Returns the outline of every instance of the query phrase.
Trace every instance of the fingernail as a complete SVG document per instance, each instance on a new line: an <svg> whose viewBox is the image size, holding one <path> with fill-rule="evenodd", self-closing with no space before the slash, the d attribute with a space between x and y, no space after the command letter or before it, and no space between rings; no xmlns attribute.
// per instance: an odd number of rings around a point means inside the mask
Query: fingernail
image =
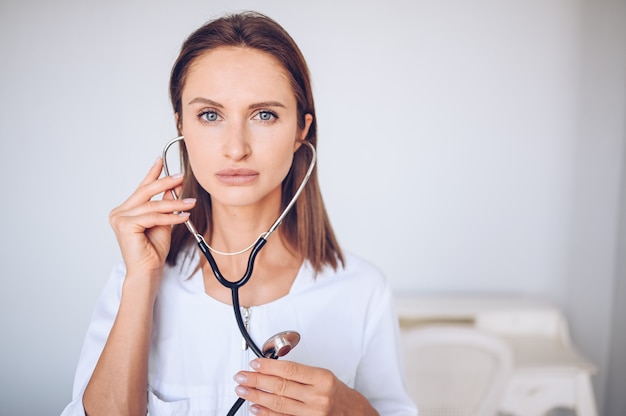
<svg viewBox="0 0 626 416"><path fill-rule="evenodd" d="M250 366L254 369L257 370L259 369L261 365L260 361L255 359L256 360L254 360L250 362Z"/></svg>
<svg viewBox="0 0 626 416"><path fill-rule="evenodd" d="M260 409L255 405L254 405L250 407L249 412L255 415L259 413L260 411Z"/></svg>
<svg viewBox="0 0 626 416"><path fill-rule="evenodd" d="M196 202L196 198L186 198L182 200L185 204L192 204Z"/></svg>
<svg viewBox="0 0 626 416"><path fill-rule="evenodd" d="M174 179L178 179L182 177L184 175L181 173L178 173L171 175L171 178Z"/></svg>
<svg viewBox="0 0 626 416"><path fill-rule="evenodd" d="M186 217L190 215L190 213L188 212L179 212L177 215L180 217Z"/></svg>
<svg viewBox="0 0 626 416"><path fill-rule="evenodd" d="M247 377L245 374L241 373L237 373L233 378L237 383L243 383L247 382Z"/></svg>
<svg viewBox="0 0 626 416"><path fill-rule="evenodd" d="M248 389L242 386L237 386L235 389L236 394L240 396L247 396L249 392L248 393Z"/></svg>
<svg viewBox="0 0 626 416"><path fill-rule="evenodd" d="M153 166L154 165L155 165L161 160L161 156L160 156L158 157L154 160Z"/></svg>

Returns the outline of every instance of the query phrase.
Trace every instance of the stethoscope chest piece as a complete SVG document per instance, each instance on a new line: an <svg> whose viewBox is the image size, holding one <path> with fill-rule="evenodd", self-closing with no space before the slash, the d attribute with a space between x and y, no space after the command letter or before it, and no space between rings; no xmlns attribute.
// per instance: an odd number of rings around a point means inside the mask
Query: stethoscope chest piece
<svg viewBox="0 0 626 416"><path fill-rule="evenodd" d="M269 358L278 358L286 355L300 342L300 336L298 332L292 331L283 331L271 337L263 344L262 351L264 357Z"/></svg>

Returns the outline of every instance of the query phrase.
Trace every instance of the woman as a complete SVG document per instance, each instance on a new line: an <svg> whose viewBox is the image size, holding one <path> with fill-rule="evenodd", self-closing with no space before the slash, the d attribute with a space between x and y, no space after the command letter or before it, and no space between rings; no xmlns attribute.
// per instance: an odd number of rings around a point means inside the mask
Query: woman
<svg viewBox="0 0 626 416"><path fill-rule="evenodd" d="M216 280L208 262L198 253L194 239L183 224L190 218L214 252L216 262L224 276L237 280L245 271L249 254L245 249L272 225L292 197L308 167L313 153L304 142L316 145L316 121L308 70L297 45L277 23L257 13L242 13L214 20L194 32L185 43L171 73L170 92L179 134L184 136L183 163L185 174L159 178L164 162L159 158L134 193L109 215L125 262L114 271L97 304L79 362L74 389L74 398L63 414L115 415L226 414L238 396L248 401L238 414L275 415L413 415L417 413L403 386L397 343L397 326L388 285L377 269L355 256L343 254L332 231L322 202L315 171L295 206L258 255L252 278L238 293L252 338L260 340L288 328L302 333L302 341L284 360L257 358L245 348L231 312L231 292ZM168 193L173 188L183 197L176 200Z"/></svg>

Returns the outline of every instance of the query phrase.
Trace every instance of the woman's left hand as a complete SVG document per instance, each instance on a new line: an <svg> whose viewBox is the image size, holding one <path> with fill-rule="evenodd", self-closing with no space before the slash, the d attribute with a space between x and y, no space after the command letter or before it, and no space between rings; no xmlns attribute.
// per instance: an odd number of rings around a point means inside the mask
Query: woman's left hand
<svg viewBox="0 0 626 416"><path fill-rule="evenodd" d="M324 415L374 415L378 414L371 406L365 397L339 380L332 372L326 369L308 366L290 361L267 359L255 359L249 364L257 371L253 372L241 371L235 375L234 380L239 384L236 389L237 395L255 404L250 409L251 413L262 416L279 415L307 416Z"/></svg>

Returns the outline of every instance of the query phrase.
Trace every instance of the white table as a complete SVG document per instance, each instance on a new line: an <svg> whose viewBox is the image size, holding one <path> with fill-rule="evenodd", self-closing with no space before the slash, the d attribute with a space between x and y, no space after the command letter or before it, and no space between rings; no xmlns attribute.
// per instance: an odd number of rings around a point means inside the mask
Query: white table
<svg viewBox="0 0 626 416"><path fill-rule="evenodd" d="M418 325L450 324L471 326L498 336L505 340L512 350L514 362L514 368L500 407L500 412L505 415L526 416L543 416L551 409L562 407L575 410L577 416L598 416L590 378L596 368L575 348L570 338L567 322L560 311L553 306L540 300L509 296L398 296L395 301L402 329Z"/></svg>

